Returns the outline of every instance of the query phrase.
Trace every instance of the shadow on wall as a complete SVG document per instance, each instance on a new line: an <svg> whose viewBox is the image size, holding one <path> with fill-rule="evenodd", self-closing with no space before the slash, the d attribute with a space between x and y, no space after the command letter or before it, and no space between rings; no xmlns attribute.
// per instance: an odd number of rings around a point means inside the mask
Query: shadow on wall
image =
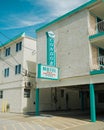
<svg viewBox="0 0 104 130"><path fill-rule="evenodd" d="M24 113L34 112L35 110L35 103L34 105L35 99L35 88L36 74L36 63L28 60L26 63L27 68L27 72L25 76L25 81L26 79L25 84L24 93L23 91L24 95L23 100L23 107L24 105L23 112Z"/></svg>
<svg viewBox="0 0 104 130"><path fill-rule="evenodd" d="M29 89L24 89L24 105L25 107L23 109L23 113L26 113L35 112L35 89L33 88Z"/></svg>

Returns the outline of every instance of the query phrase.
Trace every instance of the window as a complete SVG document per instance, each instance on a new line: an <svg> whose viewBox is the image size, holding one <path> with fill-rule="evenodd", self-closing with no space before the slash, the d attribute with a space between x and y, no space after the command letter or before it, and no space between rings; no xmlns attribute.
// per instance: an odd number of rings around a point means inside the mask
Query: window
<svg viewBox="0 0 104 130"><path fill-rule="evenodd" d="M30 98L30 89L24 89L24 98Z"/></svg>
<svg viewBox="0 0 104 130"><path fill-rule="evenodd" d="M10 48L11 47L5 49L5 56L9 56L10 54Z"/></svg>
<svg viewBox="0 0 104 130"><path fill-rule="evenodd" d="M103 92L99 92L101 93L98 93L98 102L100 103L104 103L104 93Z"/></svg>
<svg viewBox="0 0 104 130"><path fill-rule="evenodd" d="M20 51L21 49L22 51L22 42L20 42L16 44L16 52Z"/></svg>
<svg viewBox="0 0 104 130"><path fill-rule="evenodd" d="M99 56L104 56L104 49L100 48L99 49Z"/></svg>
<svg viewBox="0 0 104 130"><path fill-rule="evenodd" d="M15 74L20 74L21 72L21 64L17 65L15 67Z"/></svg>
<svg viewBox="0 0 104 130"><path fill-rule="evenodd" d="M9 77L9 68L5 68L4 71L4 77Z"/></svg>
<svg viewBox="0 0 104 130"><path fill-rule="evenodd" d="M0 98L3 98L3 91L0 91Z"/></svg>

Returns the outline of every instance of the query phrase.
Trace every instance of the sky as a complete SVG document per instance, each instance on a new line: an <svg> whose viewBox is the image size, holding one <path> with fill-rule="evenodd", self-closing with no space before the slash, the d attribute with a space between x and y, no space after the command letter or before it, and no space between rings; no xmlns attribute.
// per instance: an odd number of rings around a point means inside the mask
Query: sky
<svg viewBox="0 0 104 130"><path fill-rule="evenodd" d="M22 32L24 32L27 33L25 34L34 38L36 37L35 30L40 27L59 17L81 5L88 1L89 0L0 0L0 42L4 43L13 37L21 33Z"/></svg>

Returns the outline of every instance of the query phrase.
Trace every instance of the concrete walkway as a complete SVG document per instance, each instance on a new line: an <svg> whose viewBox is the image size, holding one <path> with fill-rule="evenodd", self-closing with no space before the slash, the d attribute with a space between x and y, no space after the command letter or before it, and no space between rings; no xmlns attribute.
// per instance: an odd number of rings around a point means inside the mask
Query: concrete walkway
<svg viewBox="0 0 104 130"><path fill-rule="evenodd" d="M7 113L0 113L0 130L104 130L104 120L101 118L99 118L99 120L97 122L93 123L89 121L89 118L86 113L84 116L83 114L79 115L79 113L64 112L58 113L57 112L55 113L41 114L40 116L28 115L19 114Z"/></svg>

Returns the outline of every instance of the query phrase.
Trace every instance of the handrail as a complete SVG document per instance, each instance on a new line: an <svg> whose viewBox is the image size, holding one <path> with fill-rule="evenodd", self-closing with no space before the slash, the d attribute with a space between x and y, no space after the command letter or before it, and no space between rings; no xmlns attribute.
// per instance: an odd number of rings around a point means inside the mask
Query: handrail
<svg viewBox="0 0 104 130"><path fill-rule="evenodd" d="M98 60L99 65L104 65L104 56L100 56L99 55Z"/></svg>
<svg viewBox="0 0 104 130"><path fill-rule="evenodd" d="M103 20L99 22L98 22L96 26L96 27L99 33L100 32L104 32L104 20Z"/></svg>

